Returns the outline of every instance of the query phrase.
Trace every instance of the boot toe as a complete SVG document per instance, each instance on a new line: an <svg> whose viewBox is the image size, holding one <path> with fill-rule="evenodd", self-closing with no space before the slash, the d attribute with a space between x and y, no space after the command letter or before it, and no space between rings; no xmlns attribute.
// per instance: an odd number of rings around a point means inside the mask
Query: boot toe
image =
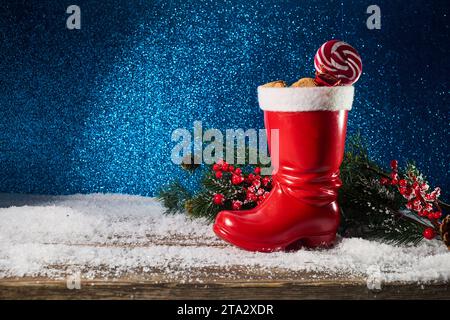
<svg viewBox="0 0 450 320"><path fill-rule="evenodd" d="M213 229L217 236L230 243L240 246L242 246L242 241L245 241L244 237L245 235L245 224L242 223L240 213L238 210L237 212L231 211L221 211L217 216L214 224Z"/></svg>
<svg viewBox="0 0 450 320"><path fill-rule="evenodd" d="M215 224L220 226L223 227L232 228L235 224L234 222L236 214L232 211L221 211L217 216L215 222Z"/></svg>
<svg viewBox="0 0 450 320"><path fill-rule="evenodd" d="M233 228L234 230L236 226L235 221L235 217L236 215L231 211L220 211L215 220L214 227L213 227L215 232L219 237L223 237L223 235L233 233Z"/></svg>
<svg viewBox="0 0 450 320"><path fill-rule="evenodd" d="M266 243L261 243L260 240L266 237L255 237L253 228L249 228L251 223L243 216L241 211L221 211L216 218L216 220L213 229L217 236L227 242L246 250L251 251L271 252L275 249Z"/></svg>

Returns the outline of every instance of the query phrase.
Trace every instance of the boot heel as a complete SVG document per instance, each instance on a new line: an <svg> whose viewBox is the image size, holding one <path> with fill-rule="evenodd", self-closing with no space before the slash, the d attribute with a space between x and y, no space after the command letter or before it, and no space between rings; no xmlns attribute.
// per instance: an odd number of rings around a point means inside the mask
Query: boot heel
<svg viewBox="0 0 450 320"><path fill-rule="evenodd" d="M333 245L336 238L336 233L329 233L331 234L316 236L312 236L304 239L303 241L305 246L310 247L308 248L325 247L330 247Z"/></svg>

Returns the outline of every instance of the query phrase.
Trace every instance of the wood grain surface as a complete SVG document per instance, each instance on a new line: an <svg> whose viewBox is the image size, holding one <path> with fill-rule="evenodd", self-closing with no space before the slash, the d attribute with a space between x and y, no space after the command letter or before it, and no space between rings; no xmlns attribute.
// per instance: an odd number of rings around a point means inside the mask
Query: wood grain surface
<svg viewBox="0 0 450 320"><path fill-rule="evenodd" d="M381 290L368 290L366 282L362 279L347 279L343 276L334 276L306 273L299 273L276 270L261 272L245 270L222 270L216 269L193 270L188 280L182 277L173 276L169 277L161 271L153 270L149 273L134 273L116 278L104 279L80 279L80 289L68 289L66 278L55 280L42 277L26 278L12 278L0 279L0 299L450 299L450 289L448 284L440 283L424 285L395 283L383 285ZM226 277L231 272L233 277Z"/></svg>
<svg viewBox="0 0 450 320"><path fill-rule="evenodd" d="M443 284L427 285L426 286L393 284L383 287L381 291L371 291L362 283L348 281L326 280L309 282L295 281L240 281L201 283L184 283L170 282L160 283L152 281L138 281L130 279L98 280L83 281L80 289L68 289L64 280L51 280L43 278L9 279L0 281L0 299L7 299L450 299L450 291L447 285Z"/></svg>

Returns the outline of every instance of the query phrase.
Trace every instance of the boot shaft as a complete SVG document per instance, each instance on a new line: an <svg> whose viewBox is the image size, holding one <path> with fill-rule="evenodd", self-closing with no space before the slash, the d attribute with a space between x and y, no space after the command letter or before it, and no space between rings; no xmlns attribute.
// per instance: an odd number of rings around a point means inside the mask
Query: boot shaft
<svg viewBox="0 0 450 320"><path fill-rule="evenodd" d="M272 157L273 175L275 183L279 183L289 193L306 201L316 204L326 204L336 200L337 196L337 190L341 184L339 177L339 168L342 162L345 144L348 111L351 107L353 96L353 87L321 87L319 88L259 88L259 97L260 105L263 110L270 152ZM272 135L275 131L279 139L272 139Z"/></svg>
<svg viewBox="0 0 450 320"><path fill-rule="evenodd" d="M269 145L269 150L271 155L278 159L278 164L274 162L275 173L277 169L286 170L293 170L302 173L318 173L338 170L342 161L345 144L346 131L347 125L348 111L344 110L338 111L318 111L296 112L282 112L264 111L264 119ZM278 139L272 139L271 133L277 129ZM275 145L270 144L272 140Z"/></svg>

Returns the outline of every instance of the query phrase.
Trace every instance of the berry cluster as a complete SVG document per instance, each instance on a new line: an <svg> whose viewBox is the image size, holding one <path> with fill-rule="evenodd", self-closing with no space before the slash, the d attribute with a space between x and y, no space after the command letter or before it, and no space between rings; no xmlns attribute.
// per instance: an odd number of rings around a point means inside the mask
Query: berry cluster
<svg viewBox="0 0 450 320"><path fill-rule="evenodd" d="M380 181L382 185L389 186L387 185L395 186L399 192L407 201L406 208L416 213L420 217L428 219L435 225L442 216L442 212L437 201L440 195L440 188L436 188L430 192L430 187L420 174L418 175L414 167L410 167L403 178L401 178L398 169L398 160L392 160L390 164L392 170L389 177L382 177ZM433 239L436 235L435 229L430 227L425 229L423 236L427 239Z"/></svg>
<svg viewBox="0 0 450 320"><path fill-rule="evenodd" d="M253 172L248 174L244 173L241 168L232 166L225 161L220 160L211 167L216 181L221 186L227 190L227 196L223 193L214 193L212 200L213 204L226 207L226 203L230 204L232 210L238 210L251 208L261 203L268 195L271 189L272 185L271 177L267 176L261 176L261 168L259 167L254 168Z"/></svg>

